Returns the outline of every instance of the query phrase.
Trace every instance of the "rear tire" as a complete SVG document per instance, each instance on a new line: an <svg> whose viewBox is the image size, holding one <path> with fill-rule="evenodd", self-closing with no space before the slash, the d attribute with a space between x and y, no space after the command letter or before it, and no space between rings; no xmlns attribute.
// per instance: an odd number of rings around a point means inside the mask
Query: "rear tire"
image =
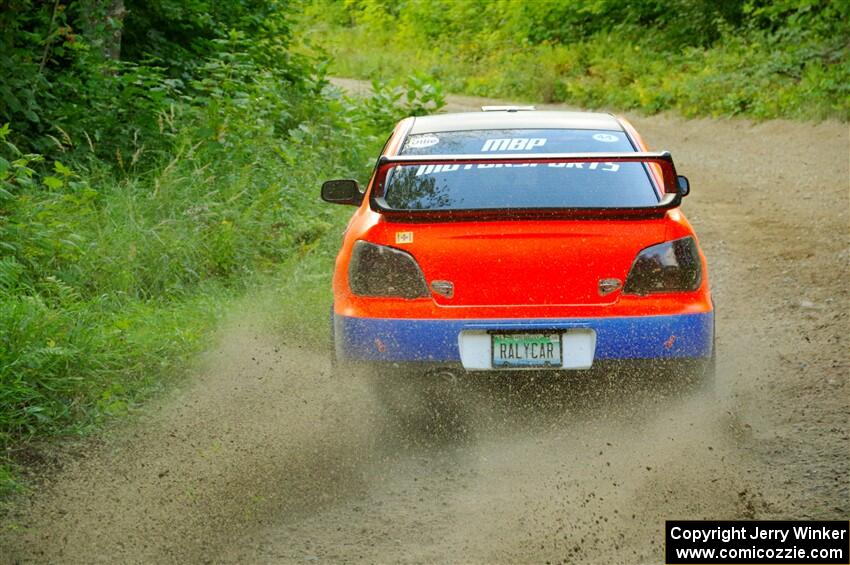
<svg viewBox="0 0 850 565"><path fill-rule="evenodd" d="M716 345L713 339L712 348L712 354L708 363L705 369L705 372L702 378L702 388L707 391L714 393L716 386Z"/></svg>
<svg viewBox="0 0 850 565"><path fill-rule="evenodd" d="M673 382L681 385L683 389L689 392L704 393L713 395L715 391L716 379L716 348L713 343L711 356L707 359L701 360L689 360L676 363L673 368L671 377Z"/></svg>
<svg viewBox="0 0 850 565"><path fill-rule="evenodd" d="M703 371L698 382L698 386L699 390L709 393L713 395L715 391L716 383L716 352L717 352L715 335L713 330L712 337L712 352L708 361L704 364Z"/></svg>
<svg viewBox="0 0 850 565"><path fill-rule="evenodd" d="M437 373L396 369L376 369L372 376L373 388L377 399L389 424L398 432L409 439L420 437L424 439L447 438L456 437L465 433L466 425L460 409L459 395L461 395L460 387Z"/></svg>
<svg viewBox="0 0 850 565"><path fill-rule="evenodd" d="M706 359L691 359L680 361L675 365L671 375L674 383L680 383L687 392L705 393L713 396L715 392L716 382L716 356L717 352L716 341L716 332L712 327L712 334L711 355Z"/></svg>

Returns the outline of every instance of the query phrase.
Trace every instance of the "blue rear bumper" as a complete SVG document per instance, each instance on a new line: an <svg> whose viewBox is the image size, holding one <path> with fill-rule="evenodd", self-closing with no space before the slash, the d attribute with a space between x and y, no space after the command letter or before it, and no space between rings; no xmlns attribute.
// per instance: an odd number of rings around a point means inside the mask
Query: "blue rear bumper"
<svg viewBox="0 0 850 565"><path fill-rule="evenodd" d="M460 363L458 336L462 330L515 330L519 329L540 330L566 330L576 328L590 328L596 332L596 348L594 360L706 358L712 354L714 325L714 312L675 315L576 319L499 320L385 319L333 316L334 336L337 359L344 360L378 362L415 362Z"/></svg>

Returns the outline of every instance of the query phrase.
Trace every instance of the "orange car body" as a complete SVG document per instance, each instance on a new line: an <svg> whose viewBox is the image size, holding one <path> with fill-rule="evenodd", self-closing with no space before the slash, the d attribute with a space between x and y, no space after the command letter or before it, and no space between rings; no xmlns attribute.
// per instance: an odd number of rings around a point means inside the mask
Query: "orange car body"
<svg viewBox="0 0 850 565"><path fill-rule="evenodd" d="M432 366L457 366L472 370L545 367L582 370L597 361L615 359L686 359L707 362L713 356L714 316L706 262L693 229L677 205L657 210L605 208L558 210L472 211L388 211L379 205L389 172L403 157L403 147L415 136L432 136L415 145L436 144L446 127L459 132L477 132L484 140L491 129L508 140L511 131L581 131L621 138L635 154L648 154L646 145L627 121L605 114L530 112L486 113L407 118L398 124L344 234L333 277L333 313L334 347L337 360L382 363L422 363ZM427 290L414 297L364 295L352 289L352 268L369 269L369 265L351 265L357 242L364 242L409 254L419 268ZM628 293L629 278L642 251L677 240L692 242L695 278L690 288ZM496 362L497 335L548 336L560 341L558 357L536 363L530 357L513 364L500 357ZM545 161L581 168L582 156L511 151L527 142L502 143L506 151L485 157L496 164L498 156L522 160L522 166L546 166ZM659 200L679 186L668 177L676 171L649 160L643 165ZM594 147L582 147L585 169L595 166ZM466 168L482 166L475 155L467 155Z"/></svg>

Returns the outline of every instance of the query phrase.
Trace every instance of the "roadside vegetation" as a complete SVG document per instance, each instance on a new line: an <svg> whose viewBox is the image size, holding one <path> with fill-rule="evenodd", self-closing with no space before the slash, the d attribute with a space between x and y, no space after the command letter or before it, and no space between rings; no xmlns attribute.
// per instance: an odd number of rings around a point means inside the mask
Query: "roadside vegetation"
<svg viewBox="0 0 850 565"><path fill-rule="evenodd" d="M127 414L182 373L192 355L205 345L222 316L248 292L297 284L307 288L325 264L309 257L326 256L344 211L320 204L318 187L325 178L347 175L365 180L389 123L403 115L428 111L441 104L439 92L418 77L381 88L372 100L352 101L327 85L325 59L294 53L291 16L301 5L273 0L224 3L205 0L184 3L161 0L90 0L70 1L0 0L0 481L0 495L20 487L21 470L38 460L38 447L56 438L87 433L113 418Z"/></svg>
<svg viewBox="0 0 850 565"><path fill-rule="evenodd" d="M450 92L542 102L563 102L587 108L606 108L653 113L670 109L686 116L745 116L759 119L778 118L817 120L828 118L850 120L850 3L833 0L646 0L627 2L618 0L490 0L313 0L299 22L314 43L333 55L333 74L364 79L385 79L417 69L433 76Z"/></svg>

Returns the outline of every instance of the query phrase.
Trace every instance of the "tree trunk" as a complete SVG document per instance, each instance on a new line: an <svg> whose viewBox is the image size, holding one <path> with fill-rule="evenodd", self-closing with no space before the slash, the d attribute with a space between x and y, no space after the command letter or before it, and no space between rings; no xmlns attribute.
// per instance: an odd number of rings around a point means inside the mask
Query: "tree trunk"
<svg viewBox="0 0 850 565"><path fill-rule="evenodd" d="M94 49L98 50L105 59L114 60L120 59L123 24L127 11L123 0L86 0L81 3L81 13L83 21L83 31Z"/></svg>
<svg viewBox="0 0 850 565"><path fill-rule="evenodd" d="M109 15L109 19L112 23L112 31L110 39L104 47L104 55L113 60L120 60L121 46L124 19L127 13L123 0L112 0Z"/></svg>

